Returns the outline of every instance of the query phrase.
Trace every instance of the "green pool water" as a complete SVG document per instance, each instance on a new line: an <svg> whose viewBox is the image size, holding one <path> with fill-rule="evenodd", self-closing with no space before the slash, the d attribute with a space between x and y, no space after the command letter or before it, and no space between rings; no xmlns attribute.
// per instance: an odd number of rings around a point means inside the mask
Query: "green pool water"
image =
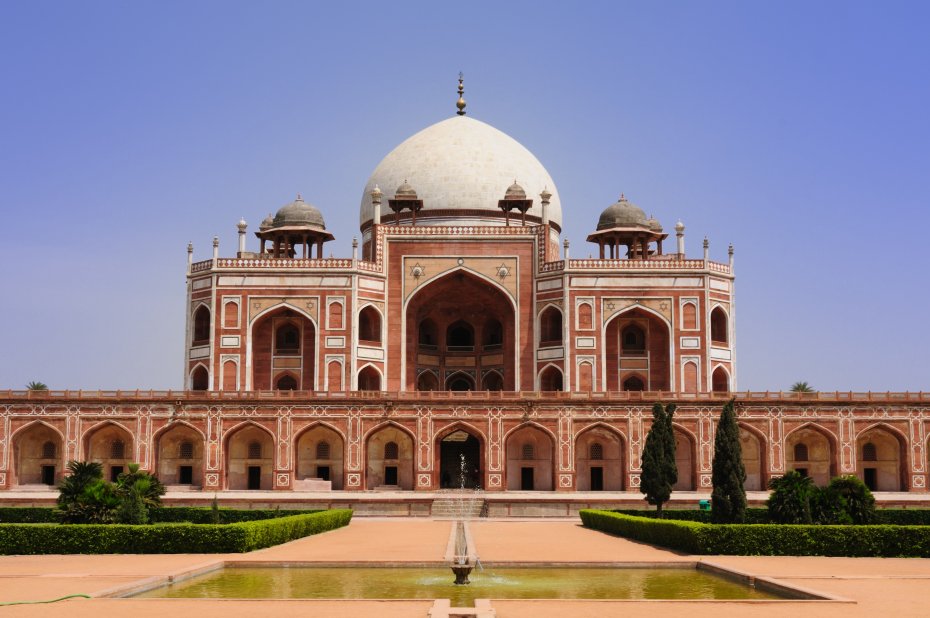
<svg viewBox="0 0 930 618"><path fill-rule="evenodd" d="M453 606L471 606L476 598L505 599L771 599L775 596L724 578L690 568L639 569L635 568L496 568L476 569L470 577L472 584L465 586L454 586L452 572L447 568L331 568L279 567L239 568L228 568L143 593L137 596L164 598L236 598L240 599L321 598L350 599L425 599L450 598Z"/></svg>

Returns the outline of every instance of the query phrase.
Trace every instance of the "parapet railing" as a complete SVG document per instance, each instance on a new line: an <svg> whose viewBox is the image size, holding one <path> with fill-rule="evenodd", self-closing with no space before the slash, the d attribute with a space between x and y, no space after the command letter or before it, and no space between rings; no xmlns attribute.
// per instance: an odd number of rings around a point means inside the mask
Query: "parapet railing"
<svg viewBox="0 0 930 618"><path fill-rule="evenodd" d="M731 271L729 264L720 263L702 259L670 260L603 259L586 258L588 259L570 259L567 266L574 270L637 270L641 271L664 270L709 270L729 275ZM553 272L565 270L565 260L545 262L541 268L541 272Z"/></svg>
<svg viewBox="0 0 930 618"><path fill-rule="evenodd" d="M878 402L889 403L912 402L930 402L930 392L860 392L844 391L803 393L795 392L771 391L727 393L716 392L704 393L683 393L664 391L549 392L545 391L408 391L400 392L378 391L275 391L271 390L235 391L132 390L0 390L0 401L32 400L39 401L73 400L170 400L192 402L229 401L363 400L384 402L389 405L395 402L433 400L500 401L554 401L577 400L585 401L678 402L707 401L721 402L733 398L742 404L768 401L789 402Z"/></svg>

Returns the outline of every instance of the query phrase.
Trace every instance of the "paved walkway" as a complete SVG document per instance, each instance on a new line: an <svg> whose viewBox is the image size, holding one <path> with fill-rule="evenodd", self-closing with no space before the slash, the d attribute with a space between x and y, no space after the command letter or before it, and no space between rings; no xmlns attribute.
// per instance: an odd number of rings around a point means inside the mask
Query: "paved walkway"
<svg viewBox="0 0 930 618"><path fill-rule="evenodd" d="M304 562L369 562L416 563L441 561L449 539L452 522L423 519L370 519L357 519L345 528L244 555L48 556L0 556L0 602L53 598L75 593L102 595L113 589L192 570L224 560ZM678 616L696 612L722 617L805 615L851 618L862 616L930 616L930 559L773 558L769 557L708 557L703 560L762 577L848 599L853 602L829 601L676 602L658 601L492 601L500 618L556 618L593 616ZM483 562L618 562L663 563L699 560L694 558L582 528L577 521L548 521L481 520L471 523L472 537ZM226 618L273 615L425 617L431 605L430 601L264 601L94 598L70 600L48 605L22 605L2 608L4 616L59 616L96 618L120 614L140 617L172 615Z"/></svg>

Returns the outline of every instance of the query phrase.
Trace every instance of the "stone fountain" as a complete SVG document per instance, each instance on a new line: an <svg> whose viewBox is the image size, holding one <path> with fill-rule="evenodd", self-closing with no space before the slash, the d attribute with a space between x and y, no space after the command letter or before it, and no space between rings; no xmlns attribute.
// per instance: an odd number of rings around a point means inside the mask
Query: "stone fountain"
<svg viewBox="0 0 930 618"><path fill-rule="evenodd" d="M465 521L466 514L465 503L466 460L464 454L460 454L460 488L461 496L460 500L459 517L455 523L455 537L451 568L455 578L454 585L466 585L470 584L469 576L475 566L470 561L468 540Z"/></svg>

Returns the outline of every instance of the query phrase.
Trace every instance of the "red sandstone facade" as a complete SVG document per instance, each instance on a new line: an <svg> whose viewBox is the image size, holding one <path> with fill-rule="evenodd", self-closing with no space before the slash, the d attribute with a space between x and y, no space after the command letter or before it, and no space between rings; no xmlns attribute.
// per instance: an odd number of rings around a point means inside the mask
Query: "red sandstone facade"
<svg viewBox="0 0 930 618"><path fill-rule="evenodd" d="M183 392L135 393L0 392L0 488L57 483L68 460L99 460L113 477L133 461L158 474L164 483L202 489L371 490L388 487L414 491L466 486L492 491L638 491L641 453L654 401L674 402L680 490L710 490L714 427L721 407L736 389L733 250L727 263L711 262L705 240L703 259L686 258L682 224L676 226L677 252L664 252L662 226L623 198L605 210L588 240L598 245L598 258L570 259L567 240L560 256L560 205L549 175L525 149L485 124L463 118L440 122L400 145L375 171L361 205L362 256L354 242L352 258L323 259L323 244L331 239L320 212L299 198L261 223L259 252L245 251L246 222L240 222L237 257L221 258L216 240L212 259L190 264ZM747 394L737 396L748 490L764 489L769 479L796 468L823 484L836 474L858 474L877 491L926 491L930 396L921 394ZM394 183L397 171L429 169L418 186L404 178L382 215L382 193L375 180ZM516 182L500 187L499 199L487 195L488 174L504 178L520 173L540 190L538 203ZM487 169L484 153L497 149L496 167Z"/></svg>

